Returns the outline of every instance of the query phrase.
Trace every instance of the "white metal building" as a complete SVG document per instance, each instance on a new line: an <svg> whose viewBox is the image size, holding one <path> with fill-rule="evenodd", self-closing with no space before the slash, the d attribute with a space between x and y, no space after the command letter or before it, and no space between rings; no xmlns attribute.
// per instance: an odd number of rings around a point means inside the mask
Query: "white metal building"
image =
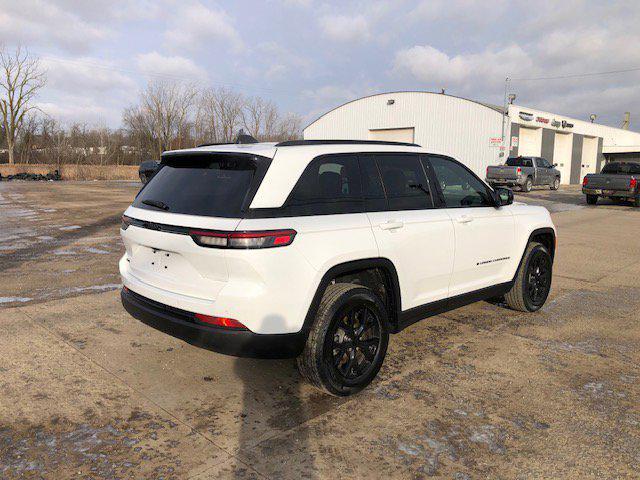
<svg viewBox="0 0 640 480"><path fill-rule="evenodd" d="M463 162L483 178L487 166L502 163L505 155L542 156L562 170L562 183L579 183L584 174L598 171L605 159L623 158L640 160L640 133L605 126L511 104L505 112L499 107L445 94L426 92L393 92L369 96L346 103L326 113L305 128L304 139L335 139L386 140L414 142L436 153L446 154ZM505 141L503 146L503 127Z"/></svg>

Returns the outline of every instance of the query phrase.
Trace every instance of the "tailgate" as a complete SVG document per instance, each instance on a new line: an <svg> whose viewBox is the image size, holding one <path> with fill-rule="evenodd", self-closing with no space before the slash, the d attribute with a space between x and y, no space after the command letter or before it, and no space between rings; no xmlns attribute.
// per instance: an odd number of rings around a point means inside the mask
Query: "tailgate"
<svg viewBox="0 0 640 480"><path fill-rule="evenodd" d="M170 292L213 301L229 279L224 249L199 247L188 234L167 232L132 225L121 233L126 249L130 273L143 283ZM223 219L224 223L215 228L222 230L234 229L239 221L234 219L233 226L228 224L229 219Z"/></svg>
<svg viewBox="0 0 640 480"><path fill-rule="evenodd" d="M487 178L495 179L497 180L501 179L508 180L513 180L517 179L517 167L505 166L490 166L487 170Z"/></svg>
<svg viewBox="0 0 640 480"><path fill-rule="evenodd" d="M586 188L594 189L613 190L628 190L630 184L631 176L627 175L607 175L597 174L597 175L588 175L588 181Z"/></svg>

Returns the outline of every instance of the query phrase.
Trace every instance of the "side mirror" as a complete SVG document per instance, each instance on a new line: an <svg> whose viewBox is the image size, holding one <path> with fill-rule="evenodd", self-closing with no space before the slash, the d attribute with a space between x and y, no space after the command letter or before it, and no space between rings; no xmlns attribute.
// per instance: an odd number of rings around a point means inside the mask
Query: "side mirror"
<svg viewBox="0 0 640 480"><path fill-rule="evenodd" d="M496 207L498 207L512 204L514 200L513 191L507 188L499 188L499 187L495 189L495 199Z"/></svg>
<svg viewBox="0 0 640 480"><path fill-rule="evenodd" d="M141 163L139 169L139 176L141 181L143 185L145 184L160 170L161 166L160 162L152 160L148 160Z"/></svg>
<svg viewBox="0 0 640 480"><path fill-rule="evenodd" d="M553 168L557 167L557 164L555 163L550 167Z"/></svg>

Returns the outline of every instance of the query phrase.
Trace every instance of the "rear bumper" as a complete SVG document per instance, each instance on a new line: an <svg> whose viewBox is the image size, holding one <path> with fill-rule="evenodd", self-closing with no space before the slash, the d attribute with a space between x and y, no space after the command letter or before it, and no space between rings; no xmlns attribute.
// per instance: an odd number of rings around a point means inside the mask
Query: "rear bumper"
<svg viewBox="0 0 640 480"><path fill-rule="evenodd" d="M258 334L245 330L234 330L217 327L207 326L196 323L193 313L167 306L146 298L131 291L123 289L121 293L122 304L127 312L135 318L156 329L195 346L232 356L258 358L294 358L302 352L306 339L305 331L283 334Z"/></svg>
<svg viewBox="0 0 640 480"><path fill-rule="evenodd" d="M602 189L586 188L582 188L583 194L592 195L598 195L608 197L633 198L637 196L637 192L626 190L614 190Z"/></svg>
<svg viewBox="0 0 640 480"><path fill-rule="evenodd" d="M507 186L511 187L516 186L521 186L524 184L524 180L514 179L487 179L486 182L493 186Z"/></svg>

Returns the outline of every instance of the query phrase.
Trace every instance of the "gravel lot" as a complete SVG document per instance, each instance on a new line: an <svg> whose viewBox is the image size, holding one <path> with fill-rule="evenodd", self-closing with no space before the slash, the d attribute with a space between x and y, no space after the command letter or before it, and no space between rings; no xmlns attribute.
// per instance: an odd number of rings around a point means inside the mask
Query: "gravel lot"
<svg viewBox="0 0 640 480"><path fill-rule="evenodd" d="M566 187L557 192L539 189L515 199L548 207L560 232L553 287L549 303L538 314L524 314L483 302L417 323L392 338L387 358L378 380L369 389L350 399L327 398L302 382L292 362L238 359L198 349L148 328L125 314L119 303L117 261L123 250L118 235L119 217L139 188L136 183L110 182L4 183L0 183L0 452L0 478L135 478L260 479L383 478L523 479L556 478L639 478L640 452L640 209L604 202L595 207L587 206L577 187Z"/></svg>

